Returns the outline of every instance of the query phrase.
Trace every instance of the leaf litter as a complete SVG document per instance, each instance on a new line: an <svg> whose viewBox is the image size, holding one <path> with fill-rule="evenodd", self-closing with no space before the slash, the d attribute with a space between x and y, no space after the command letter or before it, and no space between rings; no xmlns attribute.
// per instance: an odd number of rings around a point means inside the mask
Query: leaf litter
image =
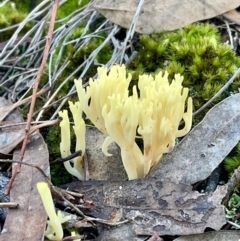
<svg viewBox="0 0 240 241"><path fill-rule="evenodd" d="M203 227L212 227L218 230L225 221L223 207L220 203L222 199L225 195L226 191L224 187L219 187L214 193L208 194L200 194L191 190L191 186L189 185L197 181L195 180L201 180L207 178L211 173L214 168L218 163L216 160L211 166L210 164L209 170L205 170L200 174L198 174L200 168L208 162L210 162L209 158L213 158L214 153L218 152L221 148L224 149L220 154L220 159L222 160L225 154L230 151L230 147L235 143L238 133L234 137L234 138L228 146L225 142L226 140L224 134L227 134L226 138L229 138L230 134L235 131L235 127L232 127L232 122L236 120L233 118L239 119L236 113L236 105L239 101L235 99L227 103L231 106L234 101L235 108L230 108L229 116L224 115L223 121L218 127L223 124L223 128L217 129L217 126L210 128L211 118L209 117L208 123L204 126L202 124L203 132L199 126L196 132L195 131L195 135L199 132L204 137L207 130L210 129L210 133L212 138L206 147L207 142L204 139L204 145L200 148L201 147L201 143L195 141L195 148L197 149L201 149L201 153L197 152L199 160L201 160L201 165L197 166L199 167L192 170L195 164L190 163L187 169L188 173L184 172L182 168L179 172L175 172L170 176L169 172L173 170L168 167L164 167L165 171L162 173L157 170L161 170L162 167L160 166L153 172L148 179L144 180L138 180L138 188L144 188L145 183L148 182L151 184L146 188L147 192L145 196L142 196L141 192L134 192L133 185L136 185L137 181L127 182L114 182L111 187L111 183L103 182L95 182L93 189L93 195L90 191L88 194L88 190L92 190L91 182L83 182L82 184L84 188L78 190L82 193L84 193L86 199L91 198L94 202L94 204L100 204L104 203L111 204L110 207L104 205L100 206L98 210L101 210L101 207L105 207L102 212L97 213L92 210L89 212L93 212L95 216L102 215L106 218L118 217L116 220L123 218L128 218L139 222L134 224L134 229L137 234L145 233L150 233L154 235L152 228L154 227L161 236L163 230L167 233L174 233L173 227L169 227L162 225L161 221L164 222L163 218L166 218L172 222L176 222L177 230L179 223L179 231L176 232L181 232L180 227L183 223L190 227L184 227L185 233L189 233L202 232ZM209 8L210 12L215 12L215 16L225 11L231 10L239 5L239 1L231 1L227 6L220 5L225 3L222 1L218 1L218 3L214 2L214 3L211 2L210 6L215 5ZM196 2L188 1L189 6L188 4L187 8L184 4L180 3L183 6L184 14L178 14L177 9L182 7L178 4L176 5L175 14L176 21L181 25L183 24L184 18L189 17L190 12L186 11L189 9L194 9L193 4L196 4ZM139 213L137 208L135 208L137 203L143 203L148 196L148 192L152 192L152 196L150 196L150 201L155 197L158 201L154 200L151 204L152 205L150 208L155 208L153 213L146 204L146 208L141 208ZM155 31L161 31L161 29L166 29L174 26L169 25L167 28L164 23L173 21L169 21L168 15L164 14L163 17L162 26L154 26L157 30ZM109 7L99 6L95 6L101 13L101 8L105 11L114 11L114 15L117 20L118 16L115 12L121 12L121 9L116 9L116 4L111 10ZM132 4L135 4L135 10L131 10L130 6L128 6L127 12L132 12L124 14L124 18L128 19L130 15L135 13L136 7L136 1L132 1ZM24 206L25 216L25 222L31 213L31 202L28 206ZM94 188L99 187L100 184L102 192L99 198L94 196ZM26 157L28 161L34 159L36 156L39 157L40 153L34 150L34 155L32 152L29 158L29 156ZM35 175L30 169L26 172L32 173L29 179L31 184L36 183L33 180ZM187 136L175 150L177 150L186 144L182 144L187 142L188 138L192 139ZM153 187L156 187L156 182L159 182L163 184L163 187L157 189L158 194ZM26 189L26 193L28 193L28 197L25 197L28 201L32 201L26 198L34 196L29 190L29 185ZM37 235L44 231L44 222L40 222L41 230L37 230ZM142 28L142 31L152 31L153 27L149 28L149 24L146 22L146 29ZM227 124L227 120L224 118L231 117L232 113L236 114ZM111 191L114 195L109 196L109 194L107 195L101 200L104 193L105 192L110 193ZM150 216L150 227L148 227L146 221L149 214ZM168 6L163 6L162 11L168 12L169 10ZM44 165L39 163L33 162L33 163L38 165L42 168L48 168ZM202 20L206 18L202 18L205 12L200 10L200 16ZM218 112L222 112L222 115L226 109L220 109L223 107L219 107ZM35 139L32 144L30 141L29 147L34 148ZM173 210L167 207L165 212L164 205L167 203ZM154 223L157 216L159 218L161 223ZM146 3L153 4L155 10L156 4L150 1L146 1ZM175 169L178 169L177 161L175 161L171 165L176 165ZM200 3L202 3L209 7L208 1L204 1ZM11 215L13 219L17 216L15 210L13 210L13 214L15 211L15 215ZM180 157L175 154L173 161ZM200 227L193 225L198 222L200 223ZM20 182L25 183L27 178L26 177ZM39 139L36 134L31 137L34 138ZM13 237L9 236L5 240L13 239ZM37 220L31 224L35 227ZM185 159L178 161L183 164ZM154 205L160 206L160 209L154 207ZM199 212L199 215L193 215L194 211L195 213ZM213 135L212 131L216 131L216 135ZM24 195L24 193L18 193L19 196ZM19 204L21 201L18 195L15 199L19 198ZM149 17L147 22L154 23L154 21L149 21ZM129 192L130 199L126 198ZM118 195L119 193L123 193L124 190L124 195ZM19 222L23 222L24 216ZM191 230L191 224L195 229ZM19 240L17 236L15 236L15 240ZM19 223L15 223L16 227L20 224ZM174 1L170 1L169 4L174 3ZM188 152L191 153L192 149L188 150ZM115 200L114 198L115 193L117 198ZM193 21L198 21L195 17ZM115 209L111 213L111 208ZM218 118L222 117L219 113ZM110 1L101 1L103 3ZM156 8L156 11L159 11L159 8ZM178 28L175 21L175 27ZM154 172L157 174L157 178L154 174ZM177 209L179 204L181 208ZM120 5L123 1L119 1ZM43 143L39 143L39 147ZM41 207L40 203L37 207ZM166 214L166 217L162 218L165 214ZM36 240L34 238L28 240ZM193 134L192 138L196 137ZM120 210L115 211L120 207ZM138 24L136 28L138 31ZM38 197L37 203L40 199ZM41 210L37 215L41 212L44 210ZM23 238L23 236L19 235L21 236L18 237ZM164 164L165 158L162 163ZM17 183L16 186L21 184ZM194 148L194 145L190 146ZM117 207L116 204L120 204ZM221 6L220 9L217 8ZM178 19L180 17L183 19ZM215 140L217 142L212 142ZM44 160L46 161L48 157ZM149 213L151 211L151 216ZM161 210L161 213L158 211ZM153 231L156 233L156 230ZM173 160L169 160L170 162ZM183 194L187 194L184 196ZM130 225L129 223L126 225ZM119 236L120 238L123 236Z"/></svg>
<svg viewBox="0 0 240 241"><path fill-rule="evenodd" d="M240 236L240 231L234 230L230 230L232 231L228 231L210 232L204 233L196 235L193 235L183 236L176 239L173 240L175 241L203 241L201 240L208 241L238 241Z"/></svg>
<svg viewBox="0 0 240 241"><path fill-rule="evenodd" d="M9 209L7 217L5 221L2 233L0 237L0 241L11 240L24 240L28 241L37 240L42 240L46 226L47 216L39 195L36 187L36 183L46 180L43 176L36 168L22 165L21 172L17 175L11 190L10 193L10 201L18 203L19 207L18 209ZM49 173L48 152L47 147L42 137L39 133L36 133L31 136L30 141L26 149L25 155L23 161L30 164L38 165L45 173ZM18 161L19 159L20 150L18 149L14 151L13 160Z"/></svg>
<svg viewBox="0 0 240 241"><path fill-rule="evenodd" d="M115 218L116 222L127 219L132 222L128 223L129 227L138 235L152 235L156 232L160 235L181 235L185 234L202 233L208 226L218 231L226 222L224 208L221 204L221 200L225 196L227 187L221 186L213 193L207 194L202 194L196 191L192 191L192 186L185 184L179 184L171 182L166 182L158 181L156 177L149 179L141 179L124 182L94 181L73 182L63 186L68 188L80 192L84 195L84 200L90 200L94 203L94 208L88 210L89 215L101 219L110 220Z"/></svg>
<svg viewBox="0 0 240 241"><path fill-rule="evenodd" d="M180 28L197 21L212 18L230 10L237 8L240 4L240 0L232 0L227 2L224 0L213 1L207 0L195 1L197 0L187 0L183 1L175 0L161 1L145 0L142 6L136 25L135 31L144 34L149 34L154 32L171 31ZM124 28L130 28L134 15L138 7L140 0L96 0L93 5L94 8L108 19Z"/></svg>
<svg viewBox="0 0 240 241"><path fill-rule="evenodd" d="M24 165L21 166L21 171L17 176L10 192L10 202L14 202L19 205L19 209L9 209L0 238L1 241L10 240L42 240L46 225L47 217L39 195L36 188L36 183L45 180L42 174L35 168ZM30 138L29 143L27 146L23 161L29 164L38 165L44 172L49 174L49 163L48 159L49 157L47 147L41 135L36 131ZM10 128L11 132L5 128L0 130L0 150L5 150L4 145L10 146L9 151L13 150L13 161L19 161L20 150L17 146L22 140L22 134L24 137L23 129L19 128ZM23 119L19 112L11 109L10 114L6 116L6 121L13 123L22 122ZM1 98L1 110L3 110L5 105L8 110L11 103ZM11 166L14 170L15 163ZM6 152L4 153L8 154L10 153Z"/></svg>

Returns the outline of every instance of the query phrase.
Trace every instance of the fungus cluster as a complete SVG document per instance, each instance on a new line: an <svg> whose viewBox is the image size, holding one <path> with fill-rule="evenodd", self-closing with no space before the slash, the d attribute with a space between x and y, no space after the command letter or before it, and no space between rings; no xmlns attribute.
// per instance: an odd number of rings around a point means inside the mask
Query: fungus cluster
<svg viewBox="0 0 240 241"><path fill-rule="evenodd" d="M184 135L190 130L192 122L192 99L188 95L188 89L182 87L183 77L177 74L170 84L168 80L168 73L163 74L162 71L154 77L147 75L139 76L138 86L134 85L132 89L132 95L129 95L129 86L131 79L131 75L126 76L126 69L124 65L114 65L108 73L106 68L98 68L98 78L95 80L90 79L89 85L85 90L82 86L82 80L75 80L78 96L82 110L97 128L108 136L103 144L103 152L107 155L112 155L107 152L108 145L112 142L116 142L120 147L123 164L129 179L135 179L145 177L153 166L161 159L162 154L170 152L173 148L175 144L175 139ZM141 135L143 142L143 153L140 147L136 144L135 139L137 134ZM179 130L179 123L183 120L185 123L184 127ZM62 135L61 149L63 150L64 146L63 142L64 136ZM187 99L187 109L184 107ZM64 121L67 118L62 116Z"/></svg>

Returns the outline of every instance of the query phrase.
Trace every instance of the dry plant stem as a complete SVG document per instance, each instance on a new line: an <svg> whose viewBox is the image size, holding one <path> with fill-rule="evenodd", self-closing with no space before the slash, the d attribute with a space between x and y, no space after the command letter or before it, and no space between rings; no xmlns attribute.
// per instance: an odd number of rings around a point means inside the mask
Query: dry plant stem
<svg viewBox="0 0 240 241"><path fill-rule="evenodd" d="M141 11L143 5L145 1L146 0L140 0L138 4L137 8L134 15L130 26L128 32L127 30L127 35L123 44L123 49L121 58L121 62L120 63L122 64L124 54L125 54L127 46L128 41L133 38L134 32L135 34L135 29L137 21Z"/></svg>
<svg viewBox="0 0 240 241"><path fill-rule="evenodd" d="M229 228L233 225L229 223L222 229L224 230L226 230L231 229ZM234 222L240 219L240 212L237 216L236 215L232 221L233 222Z"/></svg>
<svg viewBox="0 0 240 241"><path fill-rule="evenodd" d="M19 207L19 204L14 202L9 202L5 203L0 203L0 208L10 208L15 209Z"/></svg>
<svg viewBox="0 0 240 241"><path fill-rule="evenodd" d="M54 119L56 120L46 121L45 121L38 125L33 126L29 131L29 135L33 134L36 131L44 127L47 127L58 124L60 123L60 119ZM7 128L15 126L25 125L27 123L25 122L23 123L17 123L13 124L5 125L0 126L0 129ZM31 122L31 124L36 124L36 122ZM76 154L75 155L76 157Z"/></svg>
<svg viewBox="0 0 240 241"><path fill-rule="evenodd" d="M85 196L83 194L74 192L67 190L65 190L65 192L73 197L83 198Z"/></svg>
<svg viewBox="0 0 240 241"><path fill-rule="evenodd" d="M7 116L15 109L25 103L26 103L32 99L32 96L30 96L26 98L11 105L11 109L9 109L8 113L7 111L4 117L3 115L3 119ZM36 95L37 97L48 91L51 88L46 88L36 93ZM0 109L1 111L1 107Z"/></svg>
<svg viewBox="0 0 240 241"><path fill-rule="evenodd" d="M32 95L28 97L13 104L13 109L14 109L20 106L25 103L26 103L32 99L33 97L33 95ZM48 88L45 88L36 93L36 97L38 97L50 90L49 86Z"/></svg>
<svg viewBox="0 0 240 241"><path fill-rule="evenodd" d="M194 117L202 111L207 107L217 98L229 87L240 73L240 67L229 80L213 97L206 103L193 114L193 118Z"/></svg>
<svg viewBox="0 0 240 241"><path fill-rule="evenodd" d="M44 127L46 127L58 124L60 123L60 120L58 119L56 119L52 121L47 121L43 123L32 127L29 131L29 135L30 135L36 131Z"/></svg>
<svg viewBox="0 0 240 241"><path fill-rule="evenodd" d="M240 225L237 224L231 221L227 221L227 223L231 224L233 226L238 229L240 229Z"/></svg>
<svg viewBox="0 0 240 241"><path fill-rule="evenodd" d="M68 161L78 156L81 156L82 152L80 149L79 151L77 151L73 153L65 158L58 158L51 162L50 163L51 166L54 165L65 162L66 161Z"/></svg>
<svg viewBox="0 0 240 241"><path fill-rule="evenodd" d="M49 27L48 34L46 39L46 43L43 56L42 62L39 69L33 88L33 92L32 99L28 116L26 128L26 132L21 151L20 156L20 162L17 167L13 169L13 174L8 186L6 193L9 194L12 185L16 176L20 171L21 167L21 163L23 159L26 148L26 147L30 133L29 132L30 128L36 100L36 96L40 79L44 70L48 58L50 46L52 38L57 11L57 9L59 4L59 0L55 0L53 6L51 19Z"/></svg>
<svg viewBox="0 0 240 241"><path fill-rule="evenodd" d="M42 112L38 115L41 117L41 116L43 112L43 110L44 110L52 106L57 104L58 103L62 101L66 98L68 98L75 94L76 94L76 90L74 91L71 93L70 93L59 99L50 104L45 104L45 107L42 107L42 108L38 110L33 114L34 116L40 112ZM40 119L40 118L36 118L39 119Z"/></svg>
<svg viewBox="0 0 240 241"><path fill-rule="evenodd" d="M231 48L234 49L234 47L232 33L229 26L228 21L224 20L225 23L227 28L228 36L229 34L230 44Z"/></svg>
<svg viewBox="0 0 240 241"><path fill-rule="evenodd" d="M41 128L53 125L59 124L61 120L57 119L52 121L47 121L43 123L32 127L28 132L29 135L28 136L30 135ZM9 195L9 193L11 186L18 172L17 173L17 168L15 168L13 174L14 175L16 175L11 177L8 187L6 191L6 194ZM24 158L22 158L19 163L19 165L21 165L22 159ZM21 158L21 155L20 156ZM11 182L12 180L12 183Z"/></svg>
<svg viewBox="0 0 240 241"><path fill-rule="evenodd" d="M46 126L50 126L56 124L57 124L61 121L58 119L51 121L40 121L36 122L36 121L31 122L31 125L35 125L39 124L40 127L37 129L39 129ZM21 123L8 124L4 125L0 125L0 129L7 128L11 127L16 126L26 125L27 122L19 122ZM7 123L3 121L2 121L1 123Z"/></svg>

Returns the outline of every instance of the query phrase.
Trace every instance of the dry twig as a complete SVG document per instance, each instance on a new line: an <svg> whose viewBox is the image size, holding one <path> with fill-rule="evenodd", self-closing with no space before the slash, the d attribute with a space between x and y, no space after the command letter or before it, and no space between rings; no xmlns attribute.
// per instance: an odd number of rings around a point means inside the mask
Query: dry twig
<svg viewBox="0 0 240 241"><path fill-rule="evenodd" d="M26 132L24 140L22 146L20 154L20 162L17 166L17 167L13 169L13 174L11 179L10 180L6 193L9 194L12 185L16 176L20 171L21 165L21 163L23 159L30 133L30 128L35 105L38 87L43 72L48 58L50 46L51 43L54 26L59 0L56 0L53 5L51 21L49 27L48 35L46 39L46 43L43 56L42 62L37 75L33 88L33 92L32 99L29 112L28 117L26 128Z"/></svg>

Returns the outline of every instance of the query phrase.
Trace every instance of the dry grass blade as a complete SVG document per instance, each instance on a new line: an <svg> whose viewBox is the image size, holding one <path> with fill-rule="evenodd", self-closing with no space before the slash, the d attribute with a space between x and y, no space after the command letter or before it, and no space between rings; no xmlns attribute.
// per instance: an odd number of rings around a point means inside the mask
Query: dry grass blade
<svg viewBox="0 0 240 241"><path fill-rule="evenodd" d="M20 162L23 160L28 140L31 134L30 130L33 113L37 96L38 85L39 85L41 77L47 61L48 57L49 50L52 38L53 29L54 27L55 21L58 5L58 0L56 0L53 5L52 12L51 21L49 25L49 29L47 38L42 60L38 73L34 82L33 94L32 96L31 103L29 111L27 123L26 127L26 131L22 146L21 151L19 158ZM11 188L17 173L19 173L21 169L21 164L18 164L17 168L14 169L13 173L8 186L6 193L9 194Z"/></svg>
<svg viewBox="0 0 240 241"><path fill-rule="evenodd" d="M107 20L103 20L101 16L92 6L91 2L84 7L73 12L67 17L58 21L53 36L51 47L49 53L49 62L47 70L48 80L47 86L55 86L60 76L70 64L70 60L64 54L69 44L73 44L77 54L80 49L88 45L92 38L97 37L102 38L101 33L107 33L107 37L104 39L103 43L93 50L91 54L70 74L66 77L58 87L52 90L48 95L44 105L38 114L36 121L40 120L42 115L46 108L59 102L56 98L61 90L68 82L74 78L85 78L87 72L91 66L101 64L96 62L96 57L103 48L107 45L111 45L112 49L112 58L105 64L109 68L114 64L129 60L129 56L125 54L131 47L129 43L134 33L134 28L130 28L123 43L115 37L120 28L116 25ZM30 91L36 77L40 62L43 56L43 52L45 40L44 41L46 31L45 27L48 23L51 16L51 12L52 4L45 0L32 11L21 24L15 25L16 32L8 42L2 49L0 53L1 64L8 69L1 79L0 84L4 90L3 96L14 100L22 98ZM75 91L75 87L72 87L62 100L55 112L50 119L54 119L58 112L67 100ZM21 38L19 34L28 21L36 21L36 24ZM14 54L17 49L26 41L29 43L26 48L24 53L16 58ZM74 37L74 33L78 28L84 26L84 30L80 37ZM9 76L12 70L15 70L14 74L9 78ZM26 65L22 65L26 59L28 60ZM1 32L3 33L9 29L2 29ZM59 4L61 5L66 1L62 0ZM41 15L41 21L38 20Z"/></svg>

